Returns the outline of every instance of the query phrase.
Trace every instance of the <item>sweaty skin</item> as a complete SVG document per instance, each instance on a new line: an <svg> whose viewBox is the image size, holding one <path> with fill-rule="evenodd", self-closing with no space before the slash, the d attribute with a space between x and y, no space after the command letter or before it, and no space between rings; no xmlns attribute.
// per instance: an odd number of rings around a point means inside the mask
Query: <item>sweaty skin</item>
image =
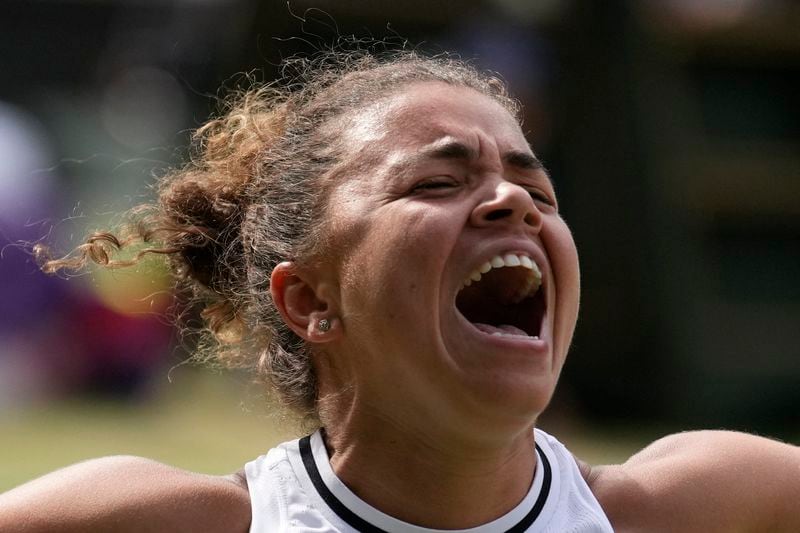
<svg viewBox="0 0 800 533"><path fill-rule="evenodd" d="M278 265L272 275L271 293L286 323L313 347L329 455L335 473L366 502L402 520L439 529L465 528L490 521L517 504L528 489L536 466L532 429L555 389L577 318L579 287L578 261L572 236L560 215L550 179L533 154L515 120L494 101L474 91L439 83L411 85L340 124L350 156L329 178L338 184L330 194L336 208L327 224L333 249L323 264L310 268L288 262ZM751 435L720 431L678 433L658 440L622 464L580 468L617 532L800 532L800 448ZM215 477L192 473L136 457L109 457L70 466L0 495L0 531L247 531L250 521L250 498L242 475ZM507 252L531 256L541 269L546 310L539 336L493 336L470 324L456 308L456 296L470 274L490 257ZM323 317L331 322L324 333L315 327Z"/></svg>
<svg viewBox="0 0 800 533"><path fill-rule="evenodd" d="M210 476L188 472L143 458L126 456L114 456L87 461L53 472L0 495L0 532L120 532L245 532L250 528L250 498L240 476Z"/></svg>
<svg viewBox="0 0 800 533"><path fill-rule="evenodd" d="M670 435L655 442L620 465L595 467L587 470L587 481L618 532L800 532L800 510L796 507L800 499L800 448L753 435L724 431L695 431Z"/></svg>

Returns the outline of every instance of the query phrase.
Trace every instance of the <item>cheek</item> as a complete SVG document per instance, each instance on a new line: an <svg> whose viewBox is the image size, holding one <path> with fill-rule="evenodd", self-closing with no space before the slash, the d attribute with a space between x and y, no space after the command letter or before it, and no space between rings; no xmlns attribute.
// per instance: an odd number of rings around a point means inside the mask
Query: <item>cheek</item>
<svg viewBox="0 0 800 533"><path fill-rule="evenodd" d="M344 241L348 250L341 263L340 277L343 291L352 293L354 304L356 299L364 304L392 298L395 305L401 305L405 302L424 297L423 285L438 279L436 265L442 263L447 249L446 238L436 226L430 215L420 210L401 214L384 212L357 222L348 229L349 238Z"/></svg>
<svg viewBox="0 0 800 533"><path fill-rule="evenodd" d="M563 304L570 308L574 308L574 313L577 313L580 288L580 278L578 254L571 232L564 221L560 221L547 236L549 241L548 250L553 269L553 273L556 279L558 290L564 298Z"/></svg>
<svg viewBox="0 0 800 533"><path fill-rule="evenodd" d="M576 324L578 315L580 292L580 277L577 251L570 231L564 222L560 221L552 230L543 236L547 247L556 288L556 311L553 324L555 336L555 343L557 366L559 371L566 357Z"/></svg>

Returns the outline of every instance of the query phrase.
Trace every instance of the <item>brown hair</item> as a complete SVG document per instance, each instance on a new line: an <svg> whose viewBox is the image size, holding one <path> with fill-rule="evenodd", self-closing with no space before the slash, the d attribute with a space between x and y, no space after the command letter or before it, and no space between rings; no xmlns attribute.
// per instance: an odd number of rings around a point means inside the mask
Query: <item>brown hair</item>
<svg viewBox="0 0 800 533"><path fill-rule="evenodd" d="M157 184L158 202L132 210L132 222L118 234L107 232L93 234L67 258L52 259L42 245L35 248L45 272L81 268L90 261L113 269L137 263L146 253L167 255L175 277L200 302L214 357L227 366L248 368L273 386L285 404L304 415L316 415L316 381L307 347L282 321L269 293L270 275L277 262L289 260L307 264L325 252L321 224L325 217L329 186L325 180L338 165L344 146L337 142L334 128L323 127L415 82L436 81L472 88L500 102L515 118L519 116L518 104L508 96L502 81L450 56L426 57L406 50L380 56L362 52L330 52L315 59L295 59L285 62L285 71L294 69L295 74L274 83L238 93L226 101L220 115L193 132L191 158L186 165L163 176ZM114 254L134 243L145 244L131 260L117 259Z"/></svg>

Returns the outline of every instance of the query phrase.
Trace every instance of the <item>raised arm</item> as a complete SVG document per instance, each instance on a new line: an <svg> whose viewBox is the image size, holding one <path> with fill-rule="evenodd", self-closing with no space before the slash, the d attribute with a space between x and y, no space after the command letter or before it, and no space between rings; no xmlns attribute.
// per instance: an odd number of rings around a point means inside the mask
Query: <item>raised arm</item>
<svg viewBox="0 0 800 533"><path fill-rule="evenodd" d="M675 434L656 441L621 465L596 468L589 474L590 484L618 532L659 532L663 531L698 532L800 532L800 448L758 436L726 431L698 431Z"/></svg>
<svg viewBox="0 0 800 533"><path fill-rule="evenodd" d="M128 456L115 456L87 461L51 473L0 495L0 531L31 532L59 531L170 532L220 531L227 532L247 531L250 523L250 507L247 488L234 478L216 477L187 472L151 460Z"/></svg>

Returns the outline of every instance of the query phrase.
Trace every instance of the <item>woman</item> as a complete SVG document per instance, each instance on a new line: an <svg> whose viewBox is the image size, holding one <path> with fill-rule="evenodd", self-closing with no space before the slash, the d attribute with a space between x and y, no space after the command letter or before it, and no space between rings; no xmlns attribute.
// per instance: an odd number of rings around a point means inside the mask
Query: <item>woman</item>
<svg viewBox="0 0 800 533"><path fill-rule="evenodd" d="M148 251L169 255L176 275L206 300L205 317L218 342L218 355L232 364L250 364L299 413L317 418L320 429L309 437L281 445L232 476L219 478L185 472L143 459L120 457L85 462L24 485L0 497L0 530L227 531L549 531L800 531L800 451L795 447L730 431L685 433L661 439L620 466L590 467L577 462L555 438L533 428L554 390L576 323L579 295L578 259L570 232L560 216L551 181L521 133L516 105L499 81L456 61L401 54L381 61L368 55L336 57L308 70L299 89L264 89L245 95L223 116L197 131L197 153L187 167L163 179L157 208L139 221L138 236L159 243ZM116 267L109 253L121 243L112 235L99 233L86 242L77 259L45 262L45 269L80 266L87 258Z"/></svg>

